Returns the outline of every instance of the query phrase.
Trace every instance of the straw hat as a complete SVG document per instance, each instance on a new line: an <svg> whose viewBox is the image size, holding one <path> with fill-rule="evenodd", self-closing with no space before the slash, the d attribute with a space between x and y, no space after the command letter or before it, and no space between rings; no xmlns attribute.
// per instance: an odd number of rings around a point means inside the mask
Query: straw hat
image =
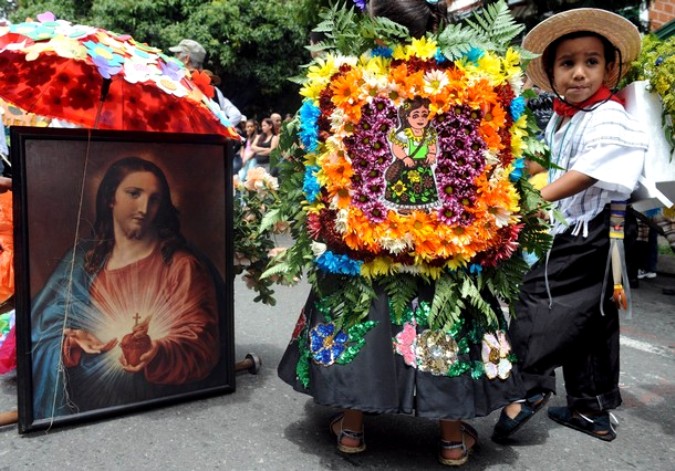
<svg viewBox="0 0 675 471"><path fill-rule="evenodd" d="M562 12L554 15L534 27L526 36L523 42L523 48L534 53L542 54L553 41L567 34L582 31L594 32L603 36L611 42L621 53L621 67L615 67L610 73L607 80L609 86L616 86L619 80L619 68L622 76L627 72L631 62L636 59L641 49L641 37L639 31L631 22L619 15L602 9L586 8L580 8ZM544 67L542 55L528 63L527 74L534 84L547 91L553 91ZM618 53L615 63L619 63Z"/></svg>

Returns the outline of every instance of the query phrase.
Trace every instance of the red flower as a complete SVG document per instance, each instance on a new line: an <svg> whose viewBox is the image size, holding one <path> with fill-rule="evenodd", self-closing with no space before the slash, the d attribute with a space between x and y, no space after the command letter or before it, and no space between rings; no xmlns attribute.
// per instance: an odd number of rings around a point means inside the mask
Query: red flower
<svg viewBox="0 0 675 471"><path fill-rule="evenodd" d="M206 72L198 70L192 70L191 77L193 82L201 91L204 95L210 98L214 98L215 94L214 88L211 84L211 78Z"/></svg>

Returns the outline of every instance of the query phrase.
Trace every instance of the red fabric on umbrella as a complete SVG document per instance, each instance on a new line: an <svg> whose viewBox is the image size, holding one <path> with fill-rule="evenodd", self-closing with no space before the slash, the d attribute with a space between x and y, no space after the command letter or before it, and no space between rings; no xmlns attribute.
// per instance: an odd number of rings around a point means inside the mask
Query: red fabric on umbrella
<svg viewBox="0 0 675 471"><path fill-rule="evenodd" d="M95 27L72 24L49 15L41 15L42 21L21 23L0 28L0 97L32 113L70 121L91 128L142 131L177 132L218 134L238 139L238 134L229 123L218 106L191 79L191 72L177 59L167 56L159 50L137 42L128 35L121 35Z"/></svg>

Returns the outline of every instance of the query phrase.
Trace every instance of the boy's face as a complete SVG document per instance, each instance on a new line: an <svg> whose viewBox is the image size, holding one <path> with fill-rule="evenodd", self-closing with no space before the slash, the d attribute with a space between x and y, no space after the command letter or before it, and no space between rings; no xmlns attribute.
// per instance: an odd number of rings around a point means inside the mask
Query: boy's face
<svg viewBox="0 0 675 471"><path fill-rule="evenodd" d="M557 49L553 67L554 89L570 103L580 103L592 96L602 85L610 65L606 63L602 41L596 37L589 36L561 41Z"/></svg>

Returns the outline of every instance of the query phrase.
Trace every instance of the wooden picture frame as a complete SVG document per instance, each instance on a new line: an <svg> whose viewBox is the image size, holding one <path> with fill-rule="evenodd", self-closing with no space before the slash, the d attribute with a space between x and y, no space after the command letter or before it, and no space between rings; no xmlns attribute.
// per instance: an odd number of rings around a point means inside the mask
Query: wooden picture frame
<svg viewBox="0 0 675 471"><path fill-rule="evenodd" d="M228 141L220 136L23 127L11 127L14 200L19 433L140 410L235 390L233 309L232 226L232 172Z"/></svg>

